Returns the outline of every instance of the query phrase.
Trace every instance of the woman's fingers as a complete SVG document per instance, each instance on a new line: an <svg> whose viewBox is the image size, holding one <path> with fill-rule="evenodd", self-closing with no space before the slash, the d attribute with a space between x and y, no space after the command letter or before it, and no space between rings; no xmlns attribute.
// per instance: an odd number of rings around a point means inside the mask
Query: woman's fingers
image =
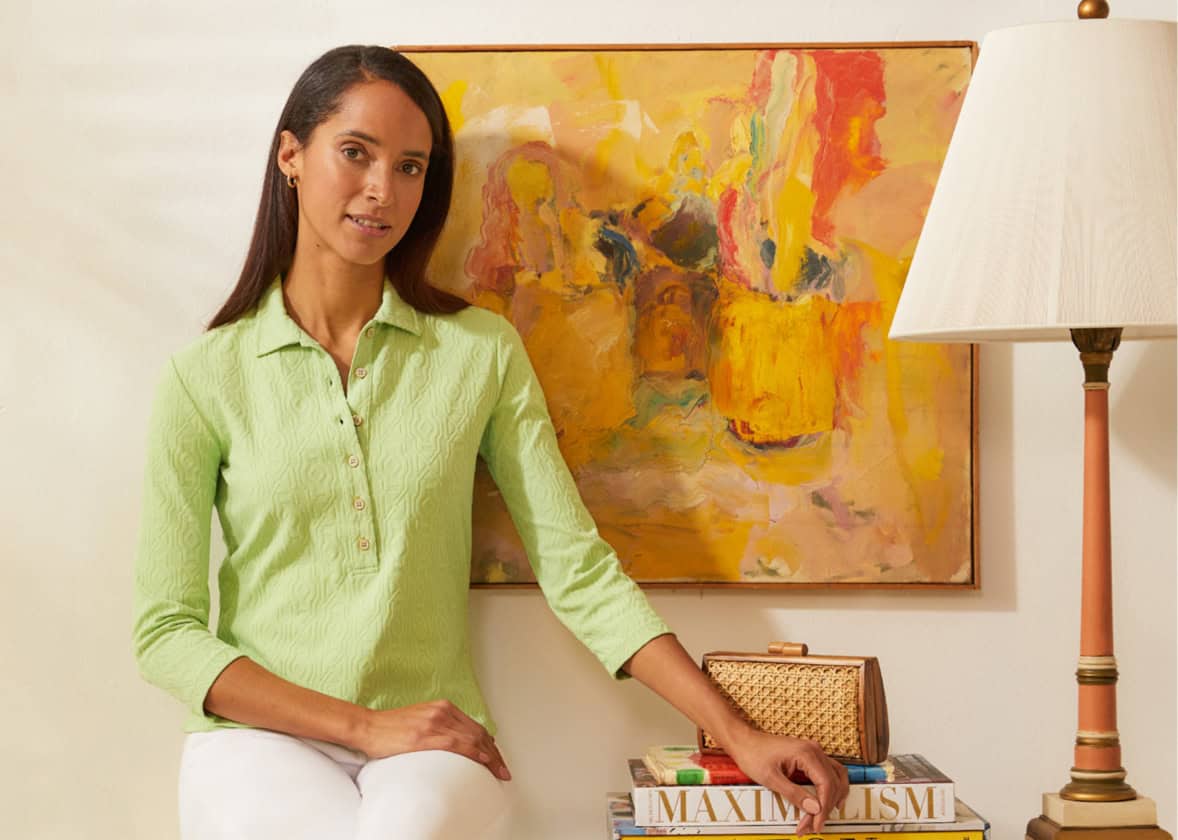
<svg viewBox="0 0 1178 840"><path fill-rule="evenodd" d="M816 822L816 818L823 815L821 803L814 796L811 792L793 783L781 771L773 771L765 781L767 787L780 795L795 806L799 819L796 832L798 836L821 831L821 824Z"/></svg>
<svg viewBox="0 0 1178 840"><path fill-rule="evenodd" d="M441 702L446 702L461 727L473 731L478 741L480 749L479 756L476 760L484 764L499 778L510 781L511 774L494 739L481 724L468 716L458 707L446 701Z"/></svg>
<svg viewBox="0 0 1178 840"><path fill-rule="evenodd" d="M811 816L812 831L818 833L824 829L825 820L832 810L844 802L849 790L848 775L845 768L838 762L828 757L813 741L806 742L796 756L797 765L803 770L810 779L815 789L811 801L817 807L807 808L808 812ZM799 823L799 834L802 830L801 821Z"/></svg>
<svg viewBox="0 0 1178 840"><path fill-rule="evenodd" d="M451 731L443 731L421 738L414 750L441 750L456 753L487 767L490 772L502 778L499 771L501 766L496 749L486 739L471 737L470 733Z"/></svg>
<svg viewBox="0 0 1178 840"><path fill-rule="evenodd" d="M430 709L432 720L431 732L440 737L429 749L444 749L452 753L457 753L488 768L492 774L505 781L511 779L511 773L494 739L484 726L448 700L436 700L423 704Z"/></svg>
<svg viewBox="0 0 1178 840"><path fill-rule="evenodd" d="M499 779L510 780L511 774L496 743L484 727L448 700L436 700L375 713L375 724L368 738L372 747L366 751L370 758L380 758L400 753L424 750L443 750L456 753L485 766Z"/></svg>
<svg viewBox="0 0 1178 840"><path fill-rule="evenodd" d="M834 802L835 807L840 808L844 806L849 793L849 776L847 768L841 762L828 758L835 770L838 777L838 784L837 791Z"/></svg>

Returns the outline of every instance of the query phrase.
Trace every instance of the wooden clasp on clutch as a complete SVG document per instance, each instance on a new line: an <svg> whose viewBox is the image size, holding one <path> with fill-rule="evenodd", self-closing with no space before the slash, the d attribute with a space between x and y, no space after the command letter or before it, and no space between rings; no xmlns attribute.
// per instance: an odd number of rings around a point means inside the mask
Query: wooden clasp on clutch
<svg viewBox="0 0 1178 840"><path fill-rule="evenodd" d="M803 643L797 643L781 641L773 641L768 644L768 654L791 656L806 656L808 653L808 646Z"/></svg>

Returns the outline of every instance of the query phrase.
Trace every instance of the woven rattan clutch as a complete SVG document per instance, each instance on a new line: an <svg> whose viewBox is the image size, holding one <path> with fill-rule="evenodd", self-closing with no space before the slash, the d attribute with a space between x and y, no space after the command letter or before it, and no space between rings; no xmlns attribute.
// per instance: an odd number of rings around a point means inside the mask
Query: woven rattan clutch
<svg viewBox="0 0 1178 840"><path fill-rule="evenodd" d="M771 642L768 653L709 652L703 656L702 668L746 720L763 731L813 739L833 758L850 763L878 763L888 756L889 733L886 703L879 663L875 657L808 656L806 644ZM700 748L707 752L719 752L721 748L708 732L699 729Z"/></svg>

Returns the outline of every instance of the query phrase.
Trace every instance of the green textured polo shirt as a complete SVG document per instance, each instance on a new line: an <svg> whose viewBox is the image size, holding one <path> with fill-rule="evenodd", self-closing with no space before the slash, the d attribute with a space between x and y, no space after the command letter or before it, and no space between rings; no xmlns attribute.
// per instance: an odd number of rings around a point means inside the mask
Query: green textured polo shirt
<svg viewBox="0 0 1178 840"><path fill-rule="evenodd" d="M381 307L358 339L345 394L336 365L326 351L288 316L277 279L252 314L208 332L172 357L159 383L149 428L143 507L135 577L134 649L143 676L180 699L191 710L187 732L240 725L203 712L208 687L231 661L243 655L296 684L377 710L445 697L494 732L472 665L467 624L473 482L477 456L484 458L516 524L545 597L557 616L613 674L648 640L668 630L597 532L558 449L545 400L519 335L503 317L473 306L453 315L424 315L406 304L386 281ZM211 517L215 508L228 552L218 574L220 609L215 634L210 631L209 570Z"/></svg>

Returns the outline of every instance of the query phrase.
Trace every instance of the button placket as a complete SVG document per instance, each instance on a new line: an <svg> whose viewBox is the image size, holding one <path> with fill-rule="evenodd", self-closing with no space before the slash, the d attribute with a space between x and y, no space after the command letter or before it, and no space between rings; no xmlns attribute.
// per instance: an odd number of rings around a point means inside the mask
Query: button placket
<svg viewBox="0 0 1178 840"><path fill-rule="evenodd" d="M367 503L366 470L349 467L344 468L349 471L354 495L348 500L341 500L341 507L347 506L346 518L354 538L354 547L350 553L353 558L354 568L361 570L374 569L378 564L378 559L375 542L375 524L371 506Z"/></svg>
<svg viewBox="0 0 1178 840"><path fill-rule="evenodd" d="M370 389L365 381L368 377L370 370L365 364L370 357L370 340L367 333L372 327L368 327L358 336L349 371L349 384L346 396L347 401L351 408L351 416L353 425L358 429L363 425L366 415L367 393Z"/></svg>
<svg viewBox="0 0 1178 840"><path fill-rule="evenodd" d="M353 491L350 499L341 500L341 507L348 506L346 515L353 537L353 543L349 554L353 559L353 568L361 571L375 569L378 565L375 521L370 500L370 480L368 474L368 441L370 394L374 383L371 365L373 328L369 325L358 339L352 362L347 393L339 392L347 413L343 415L344 423L342 429L349 437L346 449L345 467Z"/></svg>
<svg viewBox="0 0 1178 840"><path fill-rule="evenodd" d="M349 387L347 395L340 386L340 379L334 360L323 350L322 355L329 368L325 374L328 386L331 423L339 430L340 454L339 469L343 469L342 486L351 489L337 501L339 536L346 541L343 553L347 570L354 571L373 571L378 565L375 522L369 500L369 482L367 472L367 451L361 390Z"/></svg>

